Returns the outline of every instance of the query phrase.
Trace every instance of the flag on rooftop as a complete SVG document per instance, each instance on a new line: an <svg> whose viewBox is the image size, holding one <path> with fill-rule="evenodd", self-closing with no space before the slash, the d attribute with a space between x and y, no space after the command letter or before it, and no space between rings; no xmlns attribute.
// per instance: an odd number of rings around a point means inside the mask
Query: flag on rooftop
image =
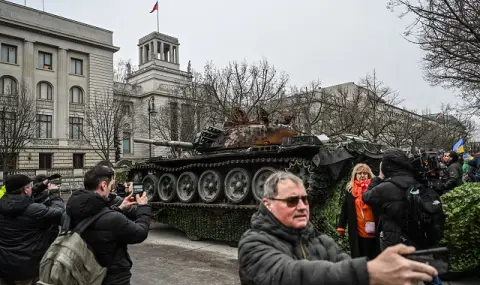
<svg viewBox="0 0 480 285"><path fill-rule="evenodd" d="M150 13L153 13L154 11L158 11L158 1L157 1L152 9Z"/></svg>

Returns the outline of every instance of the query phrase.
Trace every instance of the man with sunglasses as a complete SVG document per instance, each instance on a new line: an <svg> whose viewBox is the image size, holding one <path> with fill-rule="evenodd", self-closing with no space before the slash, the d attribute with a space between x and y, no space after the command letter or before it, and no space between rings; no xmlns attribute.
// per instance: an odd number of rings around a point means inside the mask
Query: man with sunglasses
<svg viewBox="0 0 480 285"><path fill-rule="evenodd" d="M261 285L265 284L285 285L289 284L306 285L331 284L374 285L378 284L387 285L395 285L416 284L420 280L430 281L438 273L433 267L404 258L400 255L413 253L416 249L402 245L398 245L387 249L376 258L368 262L365 257L352 259L347 254L342 252L333 239L323 234L317 233L309 221L309 202L302 180L291 173L279 171L272 174L265 182L263 200L257 212L251 218L251 229L244 233L239 243L238 253L239 267L239 274L242 285Z"/></svg>

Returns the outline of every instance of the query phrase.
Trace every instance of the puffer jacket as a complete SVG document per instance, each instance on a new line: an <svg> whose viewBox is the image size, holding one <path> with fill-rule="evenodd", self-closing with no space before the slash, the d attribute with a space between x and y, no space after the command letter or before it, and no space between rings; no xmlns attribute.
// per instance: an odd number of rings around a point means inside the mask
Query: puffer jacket
<svg viewBox="0 0 480 285"><path fill-rule="evenodd" d="M288 228L281 224L270 211L261 205L258 211L251 218L251 228L242 235L238 249L239 274L242 285L288 285L292 284L303 285L334 284L345 284L368 285L369 281L366 258L360 258L352 259L337 246L332 238L321 234L317 234L310 222L304 230L297 230Z"/></svg>
<svg viewBox="0 0 480 285"><path fill-rule="evenodd" d="M462 180L463 174L463 170L461 165L460 162L456 161L448 165L448 170L447 168L448 173L448 177L444 185L444 190L449 191L462 184L463 184L463 178Z"/></svg>
<svg viewBox="0 0 480 285"><path fill-rule="evenodd" d="M50 206L33 202L32 198L21 195L13 195L6 193L0 200L0 279L21 280L31 279L37 277L39 273L39 264L44 254L50 245L52 239L51 226L59 226L61 222L61 218L64 211L64 203L60 197L52 198Z"/></svg>
<svg viewBox="0 0 480 285"><path fill-rule="evenodd" d="M148 235L151 211L150 205L142 205L137 207L135 221L131 221L121 212L112 210L104 214L86 229L81 236L91 248L100 265L107 268L107 275L102 284L105 285L129 285L130 283L132 262L128 253L127 245L140 243L144 241ZM97 194L93 191L83 190L77 190L68 200L66 210L71 219L71 227L74 227L81 221L96 214L104 208L110 208L110 200L103 197Z"/></svg>
<svg viewBox="0 0 480 285"><path fill-rule="evenodd" d="M410 167L410 162L405 153L397 149L389 149L384 154L382 161L382 167L381 169L385 176L385 180L375 177L371 182L367 191L362 196L364 203L372 207L377 225L377 232L379 233L380 247L383 251L386 247L402 243L407 243L408 237L404 230L406 222L406 213L408 205L406 197L408 189L418 183L415 179Z"/></svg>

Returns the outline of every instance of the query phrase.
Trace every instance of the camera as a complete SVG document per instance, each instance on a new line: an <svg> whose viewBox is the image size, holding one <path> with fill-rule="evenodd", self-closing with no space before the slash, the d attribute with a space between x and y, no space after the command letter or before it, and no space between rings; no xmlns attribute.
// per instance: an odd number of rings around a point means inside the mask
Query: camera
<svg viewBox="0 0 480 285"><path fill-rule="evenodd" d="M116 187L116 191L117 195L123 198L126 196L126 190L124 185L119 183Z"/></svg>

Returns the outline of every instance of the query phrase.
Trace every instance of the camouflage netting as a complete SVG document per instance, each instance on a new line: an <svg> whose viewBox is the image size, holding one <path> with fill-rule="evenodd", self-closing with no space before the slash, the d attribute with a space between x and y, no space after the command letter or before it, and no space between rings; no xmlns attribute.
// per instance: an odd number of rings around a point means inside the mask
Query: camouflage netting
<svg viewBox="0 0 480 285"><path fill-rule="evenodd" d="M340 213L341 208L343 201L345 193L345 188L348 181L344 179L335 186L331 188L330 194L321 205L313 204L311 208L311 220L316 230L322 233L324 233L335 239L335 240L339 245L345 252L350 253L347 233L342 237L339 236L337 232L337 219Z"/></svg>
<svg viewBox="0 0 480 285"><path fill-rule="evenodd" d="M445 236L441 243L449 248L449 258L452 272L464 272L480 268L480 223L478 222L480 219L480 183L467 183L456 188L450 192L442 196L442 201L444 206L444 210L447 217L445 228Z"/></svg>
<svg viewBox="0 0 480 285"><path fill-rule="evenodd" d="M218 209L206 208L184 207L166 207L158 210L156 217L157 221L174 227L190 236L195 236L199 238L216 240L234 243L238 242L241 236L250 226L250 219L252 215L256 210L254 209Z"/></svg>

